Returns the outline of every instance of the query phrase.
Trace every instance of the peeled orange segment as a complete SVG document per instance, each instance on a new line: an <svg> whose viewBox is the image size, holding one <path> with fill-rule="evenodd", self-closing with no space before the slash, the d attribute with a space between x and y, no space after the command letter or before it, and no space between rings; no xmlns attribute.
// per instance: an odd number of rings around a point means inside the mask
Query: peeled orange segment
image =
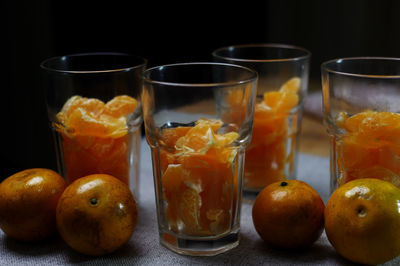
<svg viewBox="0 0 400 266"><path fill-rule="evenodd" d="M224 146L232 144L239 136L240 135L236 132L229 132L222 135L220 135L218 134L214 135L216 140L216 144L219 146Z"/></svg>
<svg viewBox="0 0 400 266"><path fill-rule="evenodd" d="M198 120L197 120L195 124L196 126L198 125L205 126L209 126L213 132L215 132L220 128L222 127L223 123L221 120L211 119L207 119L203 118Z"/></svg>
<svg viewBox="0 0 400 266"><path fill-rule="evenodd" d="M252 146L246 150L245 174L246 186L250 188L261 188L278 181L285 180L284 168L286 161L286 153L285 136L279 135L281 136L275 136L273 140L268 144L262 143Z"/></svg>
<svg viewBox="0 0 400 266"><path fill-rule="evenodd" d="M266 92L264 95L264 103L277 113L283 114L282 113L288 112L297 105L297 104L299 100L298 94L289 92L274 91L272 92Z"/></svg>
<svg viewBox="0 0 400 266"><path fill-rule="evenodd" d="M230 208L233 197L233 174L230 165L218 162L217 158L210 156L198 154L198 155L184 156L184 158L180 158L181 164L169 165L162 178L164 191L168 204L167 214L171 216L169 223L172 228L177 228L179 223L182 231L189 234L196 235L206 235L220 233L226 231L229 225L230 215Z"/></svg>
<svg viewBox="0 0 400 266"><path fill-rule="evenodd" d="M378 151L376 148L367 146L364 142L359 142L358 138L351 136L344 136L337 144L338 164L341 168L345 170L353 168L364 168L373 165L377 162L378 158Z"/></svg>
<svg viewBox="0 0 400 266"><path fill-rule="evenodd" d="M200 119L191 127L180 127L162 130L162 142L167 146L161 146L160 155L162 174L162 185L167 207L165 211L170 229L175 232L180 232L195 236L203 236L219 234L229 229L231 217L231 207L234 201L237 182L234 177L236 173L233 166L237 153L237 149L231 145L240 136L235 132L229 132L222 135L215 132L223 125L220 120Z"/></svg>
<svg viewBox="0 0 400 266"><path fill-rule="evenodd" d="M300 78L295 77L286 82L280 89L279 91L275 91L269 92L264 93L264 103L277 113L282 113L290 111L294 107L298 104L299 98L298 93L300 86L300 82L301 82Z"/></svg>
<svg viewBox="0 0 400 266"><path fill-rule="evenodd" d="M273 91L271 92L266 92L264 95L264 101L265 105L266 105L273 110L275 110L280 106L282 97L283 97L283 93L278 91Z"/></svg>
<svg viewBox="0 0 400 266"><path fill-rule="evenodd" d="M68 117L77 109L82 109L91 114L91 116L96 117L97 117L103 112L104 108L104 102L94 98L87 98L79 96L73 96L64 106L62 110L65 114L67 118Z"/></svg>
<svg viewBox="0 0 400 266"><path fill-rule="evenodd" d="M79 96L73 96L65 103L61 111L57 114L57 118L59 122L63 124L67 124L70 117L77 109L81 109L87 113L92 117L97 118L103 111L104 107L104 103L101 101L97 99L90 99Z"/></svg>
<svg viewBox="0 0 400 266"><path fill-rule="evenodd" d="M340 184L343 184L351 180L361 178L376 178L385 180L391 182L397 186L400 186L400 118L400 114L388 112L377 112L368 110L351 116L341 112L338 116L337 121L338 126L344 129L345 133L337 141L336 145L338 170L341 174Z"/></svg>
<svg viewBox="0 0 400 266"><path fill-rule="evenodd" d="M297 94L300 88L301 83L301 79L298 77L293 77L281 86L280 91L283 92L294 94Z"/></svg>
<svg viewBox="0 0 400 266"><path fill-rule="evenodd" d="M176 159L173 153L163 149L161 149L160 152L160 165L162 173L164 173L170 164L174 164L176 163Z"/></svg>
<svg viewBox="0 0 400 266"><path fill-rule="evenodd" d="M236 88L225 92L223 101L221 105L221 116L223 120L227 123L241 124L246 118L250 114L251 110L248 103L251 101L253 96L252 91L252 84L248 84L245 88L240 89Z"/></svg>
<svg viewBox="0 0 400 266"><path fill-rule="evenodd" d="M196 152L206 152L212 146L217 144L216 136L214 132L219 129L222 125L222 121L214 121L203 119L197 121L194 127L190 128L187 132L184 137L179 138L176 142L175 148L180 151L185 152L191 151Z"/></svg>
<svg viewBox="0 0 400 266"><path fill-rule="evenodd" d="M111 100L106 103L104 113L117 118L119 117L126 116L134 111L138 105L138 101L135 99L129 96L125 95L121 95L115 97Z"/></svg>
<svg viewBox="0 0 400 266"><path fill-rule="evenodd" d="M66 168L67 179L70 183L80 177L91 174L102 173L113 175L128 184L130 167L128 157L130 141L132 135L128 131L126 115L132 112L138 105L137 100L126 95L122 95L114 98L106 104L99 99L76 96L71 97L64 105L62 109L56 116L60 124L55 129L61 133L62 139L64 164Z"/></svg>
<svg viewBox="0 0 400 266"><path fill-rule="evenodd" d="M346 119L344 124L344 128L349 132L360 134L368 135L372 138L387 140L393 139L397 139L400 133L400 114L388 112L382 112L366 111L354 115Z"/></svg>
<svg viewBox="0 0 400 266"><path fill-rule="evenodd" d="M189 234L193 234L201 229L199 222L201 199L199 193L201 190L201 185L192 183L188 179L190 173L180 165L169 165L163 176L162 181L165 197L168 203L167 219L171 220L169 224L172 230L178 230L178 225L181 225L183 231Z"/></svg>
<svg viewBox="0 0 400 266"><path fill-rule="evenodd" d="M192 127L177 127L175 128L166 128L162 130L161 143L164 146L168 148L174 148L176 141L187 133L191 128Z"/></svg>
<svg viewBox="0 0 400 266"><path fill-rule="evenodd" d="M104 137L119 137L125 135L127 132L126 117L115 118L107 115L101 115L95 118L92 113L87 112L84 108L78 108L73 112L72 112L67 121L66 126L70 131L68 132L73 135L82 135Z"/></svg>
<svg viewBox="0 0 400 266"><path fill-rule="evenodd" d="M199 126L194 127L189 130L185 136L178 139L175 146L177 150L184 152L206 152L211 146L215 144L215 139L214 134L212 130L209 126L197 125Z"/></svg>
<svg viewBox="0 0 400 266"><path fill-rule="evenodd" d="M290 133L292 129L297 130L293 124L288 125L289 112L298 105L299 99L298 93L300 89L301 79L296 76L283 84L278 91L269 91L264 93L262 102L258 103L255 107L252 139L246 150L245 175L246 188L253 189L260 189L271 183L285 179L285 168L288 163L289 168L293 168L294 158L293 153L296 146L295 143L294 133ZM291 149L288 153L286 145L288 138L292 139Z"/></svg>

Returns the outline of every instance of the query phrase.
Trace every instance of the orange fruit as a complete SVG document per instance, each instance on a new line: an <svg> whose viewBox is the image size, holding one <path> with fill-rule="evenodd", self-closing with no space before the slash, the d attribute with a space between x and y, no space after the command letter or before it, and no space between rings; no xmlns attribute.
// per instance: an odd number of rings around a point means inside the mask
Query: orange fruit
<svg viewBox="0 0 400 266"><path fill-rule="evenodd" d="M23 241L34 241L41 240L56 233L56 208L58 200L65 188L66 184L63 178L55 172L49 169L39 168L25 170L17 173L5 179L0 185L0 227L7 236Z"/></svg>
<svg viewBox="0 0 400 266"><path fill-rule="evenodd" d="M66 173L67 182L71 183L76 179L83 176L100 173L109 174L118 178L127 184L129 180L129 156L131 141L135 132L128 132L127 120L126 116L133 112L139 105L138 100L126 95L121 95L115 97L106 103L98 99L75 96L71 97L64 105L61 111L57 115L57 120L62 124L57 126L57 130L60 132L62 140L62 150Z"/></svg>
<svg viewBox="0 0 400 266"><path fill-rule="evenodd" d="M79 178L66 188L59 201L56 212L57 224L58 231L66 243L73 249L83 254L95 256L110 253L121 247L131 238L137 223L137 207L134 197L128 187L118 179L112 176L104 174L94 174L85 177Z"/></svg>
<svg viewBox="0 0 400 266"><path fill-rule="evenodd" d="M264 93L262 102L258 103L255 107L252 139L246 150L245 173L245 188L249 190L259 190L272 183L286 179L285 166L288 163L292 168L294 162L292 154L295 147L295 139L296 129L295 124L288 126L289 111L298 104L299 98L298 92L300 88L301 79L297 77L294 77L282 85L278 91L270 91ZM286 145L288 138L292 139L291 151L288 154ZM291 130L290 126L294 127Z"/></svg>
<svg viewBox="0 0 400 266"><path fill-rule="evenodd" d="M323 230L324 203L317 192L305 182L294 180L288 180L281 182L276 182L265 187L258 195L254 203L252 211L252 215L254 226L257 232L267 244L280 248L298 249L310 247L320 236Z"/></svg>
<svg viewBox="0 0 400 266"><path fill-rule="evenodd" d="M170 146L162 146L160 153L160 162L162 174L162 187L165 201L167 205L166 214L169 229L175 232L195 236L204 236L220 234L228 230L235 215L230 206L235 205L237 185L237 172L234 167L237 153L236 148L231 145L239 137L235 131L222 134L215 132L222 126L222 122L218 120L200 119L191 127L180 127L162 130L163 143Z"/></svg>
<svg viewBox="0 0 400 266"><path fill-rule="evenodd" d="M345 132L343 136L340 136L336 142L337 164L340 175L337 183L340 185L352 180L365 177L376 178L391 182L400 188L400 114L387 112L377 112L368 110L349 117L346 113L340 113L337 119L337 123Z"/></svg>
<svg viewBox="0 0 400 266"><path fill-rule="evenodd" d="M348 259L354 262L365 264L381 264L394 258L400 254L400 189L388 182L377 179L366 178L351 181L339 187L331 196L327 203L325 210L325 228L327 236L330 242L339 254Z"/></svg>

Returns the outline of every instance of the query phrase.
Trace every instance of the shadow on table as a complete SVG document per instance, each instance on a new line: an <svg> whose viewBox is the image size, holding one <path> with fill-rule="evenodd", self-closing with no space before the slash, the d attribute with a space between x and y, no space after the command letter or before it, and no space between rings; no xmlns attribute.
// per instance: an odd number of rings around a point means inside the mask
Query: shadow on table
<svg viewBox="0 0 400 266"><path fill-rule="evenodd" d="M50 255L59 253L59 250L62 249L67 248L67 246L63 241L58 235L54 236L42 241L32 243L28 242L23 242L16 240L4 235L4 246L6 250L13 253L17 256L30 257L39 257L45 255Z"/></svg>
<svg viewBox="0 0 400 266"><path fill-rule="evenodd" d="M108 255L94 257L78 253L71 248L70 248L58 235L45 240L33 243L29 243L18 241L4 235L4 247L9 253L14 253L14 257L24 260L36 258L53 257L64 257L63 261L67 263L75 263L96 262L96 261L104 263L110 262L117 262L118 260L135 257L135 254L138 253L133 242L130 241L118 250Z"/></svg>
<svg viewBox="0 0 400 266"><path fill-rule="evenodd" d="M344 265L356 265L338 255L333 249L333 248L325 245L319 241L315 242L310 248L303 250L284 250L275 248L268 246L262 239L255 240L247 240L253 242L253 248L257 250L258 255L264 254L257 259L262 259L267 262L271 256L274 260L289 264L296 262L296 264L325 264L328 262L333 264ZM248 241L243 239L242 241Z"/></svg>
<svg viewBox="0 0 400 266"><path fill-rule="evenodd" d="M134 257L137 252L133 243L129 242L116 251L110 254L101 256L97 256L95 257L81 254L68 247L67 248L65 252L67 257L66 256L66 261L68 261L68 263L81 263L88 262L96 264L96 262L100 262L106 264L114 262L116 263L119 261L124 261L128 258L130 258Z"/></svg>
<svg viewBox="0 0 400 266"><path fill-rule="evenodd" d="M243 248L238 247L226 253L221 254L214 257L193 257L191 261L204 265L275 265L293 265L293 263L297 264L312 265L324 264L335 265L356 265L341 257L333 250L333 248L317 241L313 246L306 250L297 251L293 250L292 251L273 248L264 243L261 239L251 239L242 234L240 246Z"/></svg>

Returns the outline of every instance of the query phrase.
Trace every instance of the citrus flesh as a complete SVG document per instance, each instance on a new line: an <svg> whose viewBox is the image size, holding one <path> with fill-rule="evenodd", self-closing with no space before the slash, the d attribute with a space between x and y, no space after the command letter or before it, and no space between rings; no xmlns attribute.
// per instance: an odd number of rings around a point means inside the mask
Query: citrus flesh
<svg viewBox="0 0 400 266"><path fill-rule="evenodd" d="M293 154L295 147L295 138L297 130L297 119L295 116L290 125L288 124L289 112L298 104L299 100L298 92L300 88L300 79L295 77L283 84L279 91L273 91L264 93L262 102L258 103L255 107L252 139L246 150L245 175L245 189L254 190L259 190L272 183L286 179L285 166L289 164L290 172L294 166ZM289 138L291 141L290 153L287 152L287 144Z"/></svg>
<svg viewBox="0 0 400 266"><path fill-rule="evenodd" d="M204 236L221 234L229 230L232 219L236 211L236 207L230 208L236 205L238 172L235 166L237 151L232 144L239 136L235 131L219 135L216 131L222 126L222 122L218 120L200 119L191 127L184 127L168 128L163 130L161 138L160 162L162 175L162 184L163 194L166 204L165 214L167 219L168 229L174 232L194 236Z"/></svg>
<svg viewBox="0 0 400 266"><path fill-rule="evenodd" d="M336 140L337 163L339 175L337 184L341 185L352 180L360 178L376 178L391 182L398 187L400 187L400 114L388 112L378 112L366 110L368 111L361 112L349 117L344 113L340 113L337 120L338 126L346 132Z"/></svg>
<svg viewBox="0 0 400 266"><path fill-rule="evenodd" d="M388 182L373 178L363 178L350 181L336 189L328 201L325 210L325 229L328 239L340 255L354 262L365 264L381 264L394 258L400 254L400 189Z"/></svg>
<svg viewBox="0 0 400 266"><path fill-rule="evenodd" d="M138 106L137 100L127 95L121 95L115 97L106 103L98 99L75 96L71 97L64 105L62 109L57 115L58 124L56 126L57 131L61 134L62 142L62 150L67 182L71 183L78 178L91 174L100 173L104 173L112 175L118 178L125 183L129 184L129 160L130 140L135 132L128 132L127 120L126 116L133 112Z"/></svg>

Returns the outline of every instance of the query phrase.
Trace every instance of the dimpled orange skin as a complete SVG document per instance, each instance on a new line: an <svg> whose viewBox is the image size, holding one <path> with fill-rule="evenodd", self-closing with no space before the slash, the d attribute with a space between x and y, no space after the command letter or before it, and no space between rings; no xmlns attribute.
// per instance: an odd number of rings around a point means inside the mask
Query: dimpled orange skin
<svg viewBox="0 0 400 266"><path fill-rule="evenodd" d="M55 172L49 169L39 168L25 170L17 173L5 179L0 185L0 227L6 235L15 239L28 242L41 240L53 235L56 231L56 216L55 212L58 200L66 186L65 180Z"/></svg>
<svg viewBox="0 0 400 266"><path fill-rule="evenodd" d="M377 179L373 179L365 178L351 181L343 185L334 191L326 205L325 212L325 231L330 242L335 248L338 253L344 257L354 262L365 264L381 264L394 258L400 254L400 189L388 182Z"/></svg>
<svg viewBox="0 0 400 266"><path fill-rule="evenodd" d="M273 183L263 189L257 197L253 206L252 213L253 221L256 231L267 244L280 248L293 249L302 249L310 246L321 236L323 229L323 224L324 204L318 193L310 186L304 182L295 180L288 180L286 181Z"/></svg>
<svg viewBox="0 0 400 266"><path fill-rule="evenodd" d="M96 256L110 253L124 245L131 237L137 224L137 208L135 200L127 185L116 178L105 174L95 174L78 179L66 188L59 201L57 208L57 227L61 236L70 247L79 252L87 255Z"/></svg>

